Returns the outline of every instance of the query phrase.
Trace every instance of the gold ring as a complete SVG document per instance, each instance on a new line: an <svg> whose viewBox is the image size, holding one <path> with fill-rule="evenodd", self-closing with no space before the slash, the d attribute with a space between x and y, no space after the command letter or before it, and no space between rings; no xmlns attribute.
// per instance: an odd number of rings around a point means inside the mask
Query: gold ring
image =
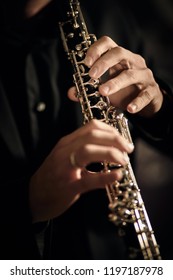
<svg viewBox="0 0 173 280"><path fill-rule="evenodd" d="M75 152L72 152L70 155L70 162L73 168L83 168L77 164L75 156Z"/></svg>

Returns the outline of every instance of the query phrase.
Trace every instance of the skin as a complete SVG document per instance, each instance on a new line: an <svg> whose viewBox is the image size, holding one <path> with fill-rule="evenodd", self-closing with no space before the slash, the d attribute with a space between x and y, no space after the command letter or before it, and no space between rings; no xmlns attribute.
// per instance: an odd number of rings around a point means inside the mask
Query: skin
<svg viewBox="0 0 173 280"><path fill-rule="evenodd" d="M163 96L161 91L153 76L152 71L147 66L143 57L117 45L112 39L106 36L99 39L91 46L87 52L85 60L85 64L90 67L89 75L93 78L100 78L104 73L109 72L109 79L99 87L99 92L104 96L108 96L112 104L116 107L126 110L131 114L138 113L145 117L151 117L160 110L163 100ZM73 86L68 93L69 98L74 101L77 100L75 95L76 91Z"/></svg>
<svg viewBox="0 0 173 280"><path fill-rule="evenodd" d="M83 193L99 188L104 188L106 184L109 184L122 178L121 170L104 173L91 173L85 172L83 167L94 161L102 161L117 162L123 165L128 164L128 158L124 154L124 152L132 152L133 148L115 129L97 120L95 120L80 128L71 134L66 136L60 140L38 170L31 179L30 186L30 203L33 215L33 221L43 221L57 216L61 214L73 204ZM70 156L73 151L75 154L75 158L79 168L73 167L70 162Z"/></svg>
<svg viewBox="0 0 173 280"><path fill-rule="evenodd" d="M64 137L59 141L40 167L32 177L30 181L29 191L29 199L33 222L44 221L60 215L70 207L84 193L99 188L104 188L106 184L109 184L122 178L122 174L121 169L105 173L98 173L92 174L84 171L84 167L88 164L94 161L103 161L116 162L124 166L128 163L128 159L127 154L133 152L133 145L129 144L115 129L97 120L94 120L70 134ZM127 50L116 44L111 38L104 36L94 43L89 49L86 56L85 62L90 68L89 74L93 78L100 78L107 70L109 73L109 77L107 81L100 86L99 90L102 95L109 96L110 100L115 107L121 108L133 114L138 113L145 117L151 117L160 110L163 100L162 94L155 80L151 71L146 65L145 61L142 57ZM37 0L30 0L26 6L26 16L32 16L51 1ZM71 100L77 101L75 88L73 87L68 90L68 95ZM70 159L71 153L74 153L77 167L72 166Z"/></svg>
<svg viewBox="0 0 173 280"><path fill-rule="evenodd" d="M53 1L51 0L28 0L25 7L25 11L24 12L26 17L31 17L38 13L38 12L51 2Z"/></svg>

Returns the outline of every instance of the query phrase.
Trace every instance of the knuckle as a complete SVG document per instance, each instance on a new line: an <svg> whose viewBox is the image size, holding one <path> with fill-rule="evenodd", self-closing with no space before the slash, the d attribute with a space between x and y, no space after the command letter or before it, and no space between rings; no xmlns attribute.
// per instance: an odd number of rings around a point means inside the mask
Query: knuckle
<svg viewBox="0 0 173 280"><path fill-rule="evenodd" d="M143 86L142 82L138 82L140 83L136 83L136 85L135 85L138 90L141 91L143 90Z"/></svg>
<svg viewBox="0 0 173 280"><path fill-rule="evenodd" d="M82 155L82 153L84 157L88 154L90 149L90 145L88 144L86 144L80 148L78 152L79 152L80 155Z"/></svg>
<svg viewBox="0 0 173 280"><path fill-rule="evenodd" d="M96 137L97 135L97 131L99 131L95 128L92 128L92 129L88 131L88 139L92 139Z"/></svg>
<svg viewBox="0 0 173 280"><path fill-rule="evenodd" d="M149 102L151 100L151 96L150 91L146 90L145 93L145 97Z"/></svg>
<svg viewBox="0 0 173 280"><path fill-rule="evenodd" d="M102 61L101 59L100 64L101 69L109 69L109 61L105 59L102 57Z"/></svg>
<svg viewBox="0 0 173 280"><path fill-rule="evenodd" d="M124 70L127 69L131 68L130 63L127 59L123 59L120 63L120 64Z"/></svg>
<svg viewBox="0 0 173 280"><path fill-rule="evenodd" d="M108 158L113 159L115 159L115 151L113 147L111 147L107 150L107 154Z"/></svg>
<svg viewBox="0 0 173 280"><path fill-rule="evenodd" d="M91 47L91 50L93 50L94 47L94 54L95 58L101 57L100 56L100 48L96 43L95 46L94 44L92 49L92 45Z"/></svg>
<svg viewBox="0 0 173 280"><path fill-rule="evenodd" d="M124 53L124 48L120 46L117 46L116 49L117 54L121 57L122 57L123 61L123 64L125 62L124 55L123 57Z"/></svg>
<svg viewBox="0 0 173 280"><path fill-rule="evenodd" d="M149 90L145 89L145 90L141 92L139 96L138 103L139 104L141 105L146 103L146 100L148 104L151 100L152 99L151 94Z"/></svg>
<svg viewBox="0 0 173 280"><path fill-rule="evenodd" d="M130 69L126 70L126 72L128 77L132 82L133 83L137 82L136 81L136 77L135 72L133 69Z"/></svg>
<svg viewBox="0 0 173 280"><path fill-rule="evenodd" d="M92 119L89 123L88 125L92 128L90 129L99 128L99 124L100 124L99 120L95 119Z"/></svg>
<svg viewBox="0 0 173 280"><path fill-rule="evenodd" d="M103 37L102 35L102 40L106 43L108 44L112 42L112 39L108 36L104 35Z"/></svg>
<svg viewBox="0 0 173 280"><path fill-rule="evenodd" d="M137 63L146 67L146 62L144 58L140 55L139 54L135 54L135 59Z"/></svg>
<svg viewBox="0 0 173 280"><path fill-rule="evenodd" d="M148 79L152 81L154 81L154 78L153 73L151 69L147 68L146 70Z"/></svg>
<svg viewBox="0 0 173 280"><path fill-rule="evenodd" d="M100 48L98 44L97 45L97 41L96 43L92 44L88 50L87 53L87 57L90 56L91 56L94 61L98 59L100 56Z"/></svg>
<svg viewBox="0 0 173 280"><path fill-rule="evenodd" d="M121 88L121 87L123 80L121 77L122 76L119 76L114 79L109 80L109 86L113 91L115 87L117 88Z"/></svg>

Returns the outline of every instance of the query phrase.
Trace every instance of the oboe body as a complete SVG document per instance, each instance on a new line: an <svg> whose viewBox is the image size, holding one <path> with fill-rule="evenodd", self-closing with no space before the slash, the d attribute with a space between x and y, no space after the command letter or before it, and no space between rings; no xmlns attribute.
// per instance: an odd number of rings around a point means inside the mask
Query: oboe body
<svg viewBox="0 0 173 280"><path fill-rule="evenodd" d="M114 127L120 132L120 134L131 142L131 137L127 120L123 113L111 105L108 98L100 95L98 88L101 83L100 79L92 79L88 73L89 69L84 63L86 52L93 42L97 40L95 34L89 34L81 10L79 1L75 0L69 0L65 18L62 22L59 23L61 36L66 54L73 67L73 78L81 108L83 117L83 123L85 124L89 122L93 119L97 119ZM134 232L137 243L137 248L131 246L129 256L129 258L140 258L139 256L144 259L161 259L159 248L147 214L143 200L132 169L130 161L129 161L124 170L124 175L121 182L116 181L112 184L106 185L106 189L109 202L110 213L109 218L115 225L119 227L119 231L120 235L126 235L127 229L132 227ZM113 168L117 168L118 167L116 163L103 162L99 164L102 168L101 172L108 172Z"/></svg>

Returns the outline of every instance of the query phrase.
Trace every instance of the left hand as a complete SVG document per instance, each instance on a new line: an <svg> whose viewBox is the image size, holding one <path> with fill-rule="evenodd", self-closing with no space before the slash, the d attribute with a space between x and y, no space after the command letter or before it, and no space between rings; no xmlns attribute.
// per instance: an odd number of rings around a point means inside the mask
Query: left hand
<svg viewBox="0 0 173 280"><path fill-rule="evenodd" d="M160 110L163 100L163 95L157 83L154 78L152 71L147 66L143 57L117 45L112 39L106 36L104 36L99 39L88 49L85 60L85 64L90 68L89 75L95 79L99 78L108 71L108 78L99 88L100 95L101 94L109 97L112 105L121 109L126 110L130 113L141 113L139 114L145 117L150 117ZM76 100L74 96L75 89L72 87L69 91L69 99Z"/></svg>

